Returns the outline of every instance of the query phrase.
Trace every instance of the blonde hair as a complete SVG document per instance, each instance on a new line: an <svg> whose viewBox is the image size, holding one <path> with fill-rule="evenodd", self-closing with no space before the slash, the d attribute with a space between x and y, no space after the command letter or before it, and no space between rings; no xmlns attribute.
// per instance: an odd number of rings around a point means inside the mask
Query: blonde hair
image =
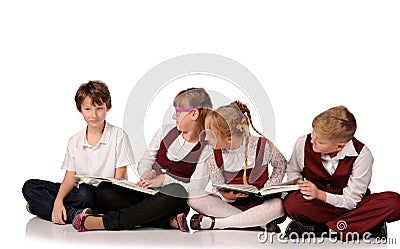
<svg viewBox="0 0 400 249"><path fill-rule="evenodd" d="M314 118L312 125L313 130L320 136L330 140L334 139L341 140L344 142L346 142L353 138L354 135L357 128L356 120L354 116L346 107L341 105L339 106L333 107L323 112Z"/></svg>
<svg viewBox="0 0 400 249"><path fill-rule="evenodd" d="M248 147L250 135L249 124L261 137L265 138L270 145L273 146L272 142L271 142L262 134L254 127L251 116L250 111L246 105L239 101L234 101L228 105L222 106L213 111L209 112L207 116L206 123L206 127L208 130L212 126L219 132L221 136L226 137L236 136L237 137L244 137L245 141L244 154L245 152L245 163L243 167L244 172L243 176L243 180L244 184L248 184L246 175L246 171L248 166Z"/></svg>
<svg viewBox="0 0 400 249"><path fill-rule="evenodd" d="M180 91L175 97L173 102L173 106L175 107L179 107L196 108L199 110L200 114L200 121L204 129L204 125L205 119L208 113L212 108L213 107L211 99L209 95L205 90L204 88L196 88L192 87L185 90Z"/></svg>

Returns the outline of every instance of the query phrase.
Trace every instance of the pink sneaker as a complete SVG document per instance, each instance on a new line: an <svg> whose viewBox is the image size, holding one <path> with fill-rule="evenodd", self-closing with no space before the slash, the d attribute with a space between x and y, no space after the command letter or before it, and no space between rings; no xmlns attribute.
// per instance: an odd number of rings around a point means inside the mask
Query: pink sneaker
<svg viewBox="0 0 400 249"><path fill-rule="evenodd" d="M189 232L189 230L186 220L186 215L183 213L181 213L177 215L176 218L179 229L183 232Z"/></svg>
<svg viewBox="0 0 400 249"><path fill-rule="evenodd" d="M102 214L89 214L83 213L76 216L75 217L72 222L73 227L79 232L83 232L88 230L84 227L84 223L86 219L88 216L101 217L104 215Z"/></svg>

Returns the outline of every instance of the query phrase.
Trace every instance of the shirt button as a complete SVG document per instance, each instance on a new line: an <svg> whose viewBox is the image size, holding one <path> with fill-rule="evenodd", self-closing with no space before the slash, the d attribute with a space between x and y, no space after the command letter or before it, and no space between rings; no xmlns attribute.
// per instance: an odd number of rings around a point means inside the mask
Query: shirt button
<svg viewBox="0 0 400 249"><path fill-rule="evenodd" d="M329 184L325 185L329 188L332 186Z"/></svg>

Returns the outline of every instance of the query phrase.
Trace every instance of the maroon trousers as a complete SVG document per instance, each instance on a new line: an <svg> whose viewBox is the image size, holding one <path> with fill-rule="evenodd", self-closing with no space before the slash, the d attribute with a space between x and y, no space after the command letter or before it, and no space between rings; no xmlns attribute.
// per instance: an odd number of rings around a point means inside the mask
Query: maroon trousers
<svg viewBox="0 0 400 249"><path fill-rule="evenodd" d="M375 226L382 222L392 222L400 219L400 194L393 192L385 192L366 195L360 202L355 209L349 210L342 208L338 208L322 201L316 199L312 200L306 200L298 190L287 195L283 201L283 204L285 212L289 217L300 222L319 223L323 223L336 232L341 232L345 235L350 232L354 233L355 232L361 234L371 230Z"/></svg>

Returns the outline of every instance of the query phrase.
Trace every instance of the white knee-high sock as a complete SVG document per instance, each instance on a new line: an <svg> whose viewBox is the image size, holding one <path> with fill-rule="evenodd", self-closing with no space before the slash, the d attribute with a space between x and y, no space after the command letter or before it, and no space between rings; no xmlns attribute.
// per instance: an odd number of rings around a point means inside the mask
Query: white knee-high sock
<svg viewBox="0 0 400 249"><path fill-rule="evenodd" d="M205 214L206 215L216 217L228 217L242 212L241 210L220 199L219 197L212 195L204 191L196 190L189 192L188 205L201 214ZM201 222L201 228L207 228L211 227L212 223L212 219L205 216Z"/></svg>
<svg viewBox="0 0 400 249"><path fill-rule="evenodd" d="M215 217L215 229L234 228L241 228L259 226L264 226L270 222L284 215L282 201L280 198L276 198L264 201L264 203L249 209L244 212L215 196L211 195L204 191L196 191L198 190L189 192L189 196L188 203L193 209L202 214ZM207 228L211 226L212 220L208 217L203 217L201 224L202 227Z"/></svg>
<svg viewBox="0 0 400 249"><path fill-rule="evenodd" d="M247 210L246 211L223 218L215 218L215 224L214 229L235 228L240 228L260 226L264 226L270 222L284 215L282 204L282 200L278 198L267 200L263 203Z"/></svg>

